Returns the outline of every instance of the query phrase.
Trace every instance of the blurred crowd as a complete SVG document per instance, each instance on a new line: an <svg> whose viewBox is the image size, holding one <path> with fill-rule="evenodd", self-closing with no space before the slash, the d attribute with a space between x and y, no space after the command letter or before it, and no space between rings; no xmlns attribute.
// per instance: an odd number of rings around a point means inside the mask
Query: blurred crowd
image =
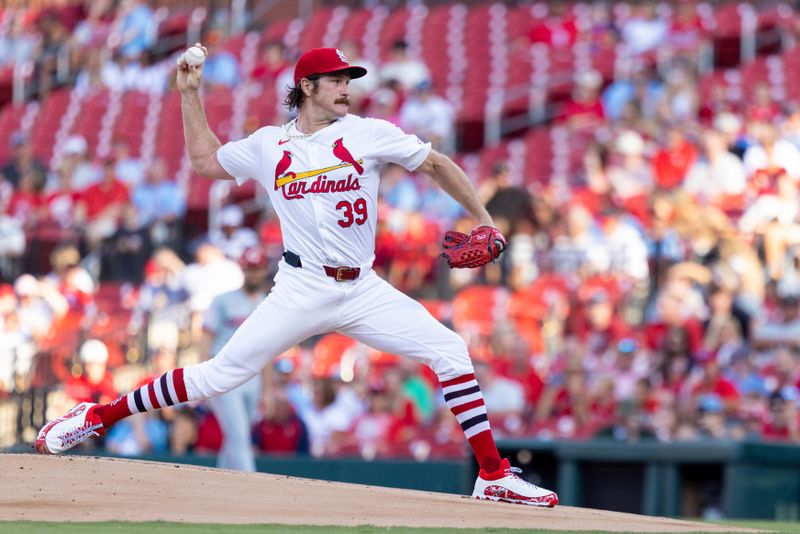
<svg viewBox="0 0 800 534"><path fill-rule="evenodd" d="M576 72L570 94L549 103L548 131L565 131L563 152L577 153L556 180L534 183L504 157L491 161L486 174L473 176L481 197L511 245L500 261L480 270L449 271L438 258L440 239L446 229L468 230L472 223L459 206L428 179L389 164L382 173L375 270L467 339L496 435L548 439L687 440L711 438L800 441L800 229L797 181L800 177L800 104L776 97L765 82L740 100L712 87L710 98L702 93L696 54L680 54L657 66L651 53L666 42L684 43L689 51L703 38L703 26L687 14L667 25L647 2L619 29L610 22L581 28L556 8L545 24L531 29L526 45L566 46L586 38L625 40L643 66L612 80L589 68ZM0 198L0 398L43 388L54 392L53 415L77 401L106 402L172 367L208 358L215 334L207 325L216 298L241 286L247 275L244 251L260 246L274 271L282 250L279 226L270 208L254 215L233 202L219 212L219 225L206 233L187 231L185 195L158 161L142 162L119 140L107 160L95 161L80 136L68 139L60 166L51 169L32 155L24 133L12 135L13 156L4 164ZM463 434L443 402L431 371L330 333L293 348L264 370L261 399L252 416L253 445L267 454L447 457L463 454ZM399 40L383 65L369 65L351 42L341 45L349 60L379 74L352 83L353 112L387 119L452 153L456 148L453 107L433 90L429 69ZM105 436L104 447L118 454L216 452L222 433L209 405L201 403L131 417ZM279 42L265 43L251 73L218 41L205 66L207 83L234 86L244 80L287 86L295 51ZM144 77L119 73L125 52L113 64L90 58L76 84L141 82ZM66 36L85 39L121 18L93 7ZM32 243L28 230L46 225L58 238ZM136 54L148 51L146 35L141 36Z"/></svg>

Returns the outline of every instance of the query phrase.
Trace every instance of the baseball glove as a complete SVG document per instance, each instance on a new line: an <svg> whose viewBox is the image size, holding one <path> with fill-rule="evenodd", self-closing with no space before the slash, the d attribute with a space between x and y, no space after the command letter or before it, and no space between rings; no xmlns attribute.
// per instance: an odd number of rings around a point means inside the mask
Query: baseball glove
<svg viewBox="0 0 800 534"><path fill-rule="evenodd" d="M460 232L450 231L446 233L442 243L444 250L441 255L446 258L449 268L475 268L486 264L498 258L507 246L506 238L496 229L488 226L480 226L472 231L469 235Z"/></svg>

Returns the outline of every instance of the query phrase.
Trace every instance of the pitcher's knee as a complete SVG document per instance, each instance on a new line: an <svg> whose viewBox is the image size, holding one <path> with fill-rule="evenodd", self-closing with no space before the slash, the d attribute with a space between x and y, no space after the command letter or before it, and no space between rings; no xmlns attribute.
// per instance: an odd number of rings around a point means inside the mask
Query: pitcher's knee
<svg viewBox="0 0 800 534"><path fill-rule="evenodd" d="M257 373L241 366L234 365L219 358L215 358L198 364L185 367L184 375L189 401L211 398L235 389Z"/></svg>
<svg viewBox="0 0 800 534"><path fill-rule="evenodd" d="M440 380L447 380L475 372L469 354L467 345L461 337L454 332L451 332L452 336L448 336L447 343L443 345L442 349L435 354L430 366Z"/></svg>

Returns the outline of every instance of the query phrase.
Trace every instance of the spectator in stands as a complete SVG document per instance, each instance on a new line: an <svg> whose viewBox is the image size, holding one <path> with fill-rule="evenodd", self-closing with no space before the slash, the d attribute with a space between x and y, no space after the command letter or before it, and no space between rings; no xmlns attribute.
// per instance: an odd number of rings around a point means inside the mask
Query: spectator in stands
<svg viewBox="0 0 800 534"><path fill-rule="evenodd" d="M724 137L714 130L706 130L703 134L702 140L703 151L699 157L688 170L684 184L684 190L693 196L702 204L711 204L719 207L726 211L740 210L744 208L744 197L747 177L745 169L740 159L728 151Z"/></svg>
<svg viewBox="0 0 800 534"><path fill-rule="evenodd" d="M165 324L174 329L186 328L187 302L189 295L183 281L185 266L175 252L165 247L157 251L145 265L144 272L144 282L140 288L138 300L132 314L128 330L132 335L137 333L146 326L157 331L160 324Z"/></svg>
<svg viewBox="0 0 800 534"><path fill-rule="evenodd" d="M637 114L646 117L654 117L658 103L662 97L664 89L663 85L653 70L644 67L635 69L628 73L623 73L615 78L603 91L601 99L602 99L604 115L612 122L620 121L629 113L631 105L637 110Z"/></svg>
<svg viewBox="0 0 800 534"><path fill-rule="evenodd" d="M90 249L94 250L103 240L111 236L117 231L124 209L130 202L128 187L116 178L114 160L108 159L104 163L100 182L86 188L79 203L83 204L86 213L87 221L86 234Z"/></svg>
<svg viewBox="0 0 800 534"><path fill-rule="evenodd" d="M687 383L693 397L698 398L702 402L704 398L713 397L718 398L722 403L722 408L729 414L735 413L736 403L739 398L739 393L734 384L724 377L721 373L716 354L706 350L701 350L695 353L694 359L697 367Z"/></svg>
<svg viewBox="0 0 800 534"><path fill-rule="evenodd" d="M452 152L454 145L454 125L455 113L453 107L447 100L436 94L430 81L426 80L415 87L400 108L400 126L406 131L414 134L424 141L431 142L435 149L446 152Z"/></svg>
<svg viewBox="0 0 800 534"><path fill-rule="evenodd" d="M107 368L108 354L108 349L103 341L96 339L89 339L81 345L79 356L83 372L78 376L74 376L65 386L65 395L74 403L84 402L101 403L107 403L112 401L119 395L114 385L113 378Z"/></svg>
<svg viewBox="0 0 800 534"><path fill-rule="evenodd" d="M60 244L54 248L50 256L51 272L42 280L56 288L69 300L71 290L76 290L88 295L94 294L96 290L95 283L88 271L80 266L80 253L74 244Z"/></svg>
<svg viewBox="0 0 800 534"><path fill-rule="evenodd" d="M658 110L658 119L670 122L684 122L697 117L699 108L699 97L695 75L688 66L681 63L677 63L666 73L664 90Z"/></svg>
<svg viewBox="0 0 800 534"><path fill-rule="evenodd" d="M755 123L752 127L752 135L756 142L748 147L744 154L744 165L750 178L755 177L759 172L765 174L767 179L774 177L781 171L785 172L794 180L800 179L800 151L789 142L779 137L779 133L776 127L769 123Z"/></svg>
<svg viewBox="0 0 800 534"><path fill-rule="evenodd" d="M564 231L555 237L550 253L553 270L560 273L574 273L585 272L590 264L595 264L595 271L605 271L608 267L608 259L603 248L601 232L593 220L591 213L582 204L573 204L566 207L565 226Z"/></svg>
<svg viewBox="0 0 800 534"><path fill-rule="evenodd" d="M38 83L38 93L41 98L46 98L50 93L57 74L59 56L67 49L70 33L56 12L43 11L38 19L37 24L41 33L41 40L38 45L38 52L34 76Z"/></svg>
<svg viewBox="0 0 800 534"><path fill-rule="evenodd" d="M774 124L782 115L781 107L774 101L771 94L769 85L764 82L759 82L754 86L752 101L747 106L746 111L749 121L754 122L762 122Z"/></svg>
<svg viewBox="0 0 800 534"><path fill-rule="evenodd" d="M226 206L220 211L219 218L220 230L212 230L209 234L208 238L209 242L222 252L226 257L234 261L238 261L244 250L258 245L258 236L254 230L244 225L244 212L237 204L231 204Z"/></svg>
<svg viewBox="0 0 800 534"><path fill-rule="evenodd" d="M109 52L102 48L99 47L87 50L85 60L81 66L76 76L75 85L75 89L76 93L83 95L91 94L106 88L114 90L121 90L121 78L118 65L115 62L108 59Z"/></svg>
<svg viewBox="0 0 800 534"><path fill-rule="evenodd" d="M783 391L776 391L769 398L769 412L765 417L763 422L762 433L763 438L767 440L775 440L790 441L795 443L800 442L800 420L798 420L797 398Z"/></svg>
<svg viewBox="0 0 800 534"><path fill-rule="evenodd" d="M788 141L797 148L800 149L800 106L796 103L789 103L786 107L785 114L785 118L782 123L782 139Z"/></svg>
<svg viewBox="0 0 800 534"><path fill-rule="evenodd" d="M704 334L703 345L707 350L717 353L718 358L723 365L729 365L735 351L741 348L742 343L749 339L751 326L751 317L734 303L734 292L723 284L712 286L709 290L708 302L709 306L709 316L704 323ZM725 347L730 343L734 345L730 347Z"/></svg>
<svg viewBox="0 0 800 534"><path fill-rule="evenodd" d="M73 168L63 161L54 174L56 182L50 183L44 201L43 212L43 218L55 222L64 230L71 230L83 225L85 221L85 205L81 203L82 194L74 188L72 184ZM50 180L54 179L51 175Z"/></svg>
<svg viewBox="0 0 800 534"><path fill-rule="evenodd" d="M299 414L309 432L310 451L313 456L320 456L331 450L336 450L344 438L344 434L350 430L354 422L365 410L363 402L351 388L333 378L316 378L312 384L312 404L303 406Z"/></svg>
<svg viewBox="0 0 800 534"><path fill-rule="evenodd" d="M151 226L159 224L169 227L176 231L179 220L184 214L186 209L185 195L175 181L168 178L166 165L162 159L156 158L151 163L145 174L145 180L132 188L131 201L138 211L140 224L147 226Z"/></svg>
<svg viewBox="0 0 800 534"><path fill-rule="evenodd" d="M380 86L369 96L365 114L371 117L382 119L392 123L396 125L400 125L400 120L399 111L402 99L400 94L402 90L398 82L391 80L387 82L382 82Z"/></svg>
<svg viewBox="0 0 800 534"><path fill-rule="evenodd" d="M387 205L403 212L409 212L414 211L420 208L421 202L420 194L417 185L417 181L402 166L391 163L389 163L382 169L380 187L381 195ZM402 227L402 214L399 222L390 221L390 225L395 229Z"/></svg>
<svg viewBox="0 0 800 534"><path fill-rule="evenodd" d="M9 280L14 278L18 273L26 248L26 238L22 222L0 212L0 279L4 279Z"/></svg>
<svg viewBox="0 0 800 534"><path fill-rule="evenodd" d="M308 433L302 421L297 415L288 398L284 389L280 388L275 391L265 395L262 411L264 417L255 425L254 432L258 451L271 455L308 454L309 450Z"/></svg>
<svg viewBox="0 0 800 534"><path fill-rule="evenodd" d="M196 262L187 266L182 277L184 285L189 294L189 307L192 313L191 324L191 332L197 338L201 336L203 315L209 307L214 298L224 293L235 290L241 287L244 280L242 271L236 261L227 258L219 248L209 243L199 245L195 254Z"/></svg>
<svg viewBox="0 0 800 534"><path fill-rule="evenodd" d="M89 3L88 12L83 20L80 20L75 27L71 37L71 44L73 55L81 55L90 50L104 47L111 32L111 25L114 16L113 9L114 6L110 0L95 0Z"/></svg>
<svg viewBox="0 0 800 534"><path fill-rule="evenodd" d="M665 144L654 153L652 163L655 182L660 189L671 190L681 186L690 168L697 159L697 149L686 137L684 130L686 126L679 124L670 124L666 129Z"/></svg>
<svg viewBox="0 0 800 534"><path fill-rule="evenodd" d="M576 358L571 358L566 362L564 370L551 376L547 386L543 392L539 402L536 407L535 419L539 424L552 420L555 424L555 432L564 437L571 437L588 422L589 408L589 397L585 371L581 368L580 361Z"/></svg>
<svg viewBox="0 0 800 534"><path fill-rule="evenodd" d="M576 18L569 13L570 6L568 2L561 1L552 2L544 8L547 9L547 18L537 21L529 31L528 36L532 43L541 43L560 48L565 48L573 45L577 42L579 35L579 30Z"/></svg>
<svg viewBox="0 0 800 534"><path fill-rule="evenodd" d="M236 87L240 80L238 60L232 53L219 46L224 36L220 30L212 30L206 36L204 43L208 50L208 54L203 69L203 80L205 84L211 88L219 86L230 88Z"/></svg>
<svg viewBox="0 0 800 534"><path fill-rule="evenodd" d="M574 88L570 99L563 105L559 119L573 130L582 131L592 131L603 123L605 117L605 113L600 97L600 92L603 82L601 74L594 70L579 71L575 76Z"/></svg>
<svg viewBox="0 0 800 534"><path fill-rule="evenodd" d="M617 312L615 303L608 291L602 288L586 290L585 301L583 308L584 314L576 316L576 323L574 327L574 335L582 343L588 354L597 357L602 357L608 350L618 347L618 343L627 338L632 334L630 326ZM599 363L595 361L591 365L600 367ZM589 369L587 361L587 369L592 371L595 369Z"/></svg>
<svg viewBox="0 0 800 534"><path fill-rule="evenodd" d="M723 110L714 115L712 123L712 127L723 136L728 150L738 157L742 159L748 143L743 137L743 125L739 116L730 110Z"/></svg>
<svg viewBox="0 0 800 534"><path fill-rule="evenodd" d="M276 85L279 78L284 71L289 70L291 66L287 56L286 46L280 41L268 41L262 43L259 56L251 73L251 78L255 81L280 89Z"/></svg>
<svg viewBox="0 0 800 534"><path fill-rule="evenodd" d="M4 179L14 187L18 187L22 176L32 171L38 176L46 176L46 170L45 165L34 155L27 135L21 131L15 131L10 138L10 142L12 149L12 153L10 158L3 166L1 171Z"/></svg>
<svg viewBox="0 0 800 534"><path fill-rule="evenodd" d="M50 328L53 323L65 315L69 309L69 302L50 284L42 283L30 274L23 274L14 281L14 288L18 301L16 312L17 318L19 322L20 330L26 339L37 341L44 336L50 333Z"/></svg>
<svg viewBox="0 0 800 534"><path fill-rule="evenodd" d="M120 54L125 57L133 57L138 55L154 46L156 37L154 30L156 26L155 14L152 8L142 0L122 0L117 12L117 18L114 23L114 31L118 40Z"/></svg>
<svg viewBox="0 0 800 534"><path fill-rule="evenodd" d="M350 90L350 99L352 112L359 115L363 110L363 103L364 99L368 99L378 88L380 81L378 74L380 70L378 66L372 61L361 54L357 41L348 40L340 43L339 48L343 53L350 64L355 64L363 66L367 71L367 75L351 81L349 86Z"/></svg>
<svg viewBox="0 0 800 534"><path fill-rule="evenodd" d="M42 192L43 184L43 175L39 175L36 170L32 169L21 176L19 186L10 196L6 209L7 214L21 222L26 229L31 229L35 227L39 221L44 201Z"/></svg>
<svg viewBox="0 0 800 534"><path fill-rule="evenodd" d="M154 50L148 50L140 55L137 77L131 84L131 89L139 91L150 95L161 96L168 88L172 73L172 65L168 62L158 60Z"/></svg>
<svg viewBox="0 0 800 534"><path fill-rule="evenodd" d="M154 246L151 236L151 228L143 224L141 215L135 206L129 205L123 208L120 224L114 233L103 242L102 267L102 279L107 280L123 281L138 284L142 282L146 263L152 253Z"/></svg>
<svg viewBox="0 0 800 534"><path fill-rule="evenodd" d="M624 338L617 343L614 352L614 357L607 375L613 378L614 388L614 398L618 401L624 401L635 397L642 380L646 378L650 367L647 351L641 349L636 341L630 338Z"/></svg>
<svg viewBox="0 0 800 534"><path fill-rule="evenodd" d="M513 184L507 163L499 161L493 165L489 177L480 184L478 192L488 211L493 218L497 226L510 235L514 234L520 221L530 216L531 212L531 196L526 189Z"/></svg>
<svg viewBox="0 0 800 534"><path fill-rule="evenodd" d="M428 69L424 62L419 59L412 57L409 52L407 42L399 40L392 45L390 59L383 64L380 70L380 79L383 83L393 80L399 83L403 90L407 92L411 91L422 83L431 81L431 77Z"/></svg>
<svg viewBox="0 0 800 534"><path fill-rule="evenodd" d="M654 185L654 178L651 165L645 157L645 142L637 132L627 130L619 134L614 143L615 153L606 170L608 178L612 186L614 194L620 199L622 207L627 209L641 220L646 209L646 196Z"/></svg>
<svg viewBox="0 0 800 534"><path fill-rule="evenodd" d="M526 406L525 390L521 382L515 378L499 375L488 362L475 361L475 367L476 377L479 381L484 395L484 399L487 403L487 410L491 410L491 417L495 431L499 430L506 435L520 433L523 429L523 423L522 419Z"/></svg>
<svg viewBox="0 0 800 534"><path fill-rule="evenodd" d="M756 347L760 347L781 344L792 346L797 346L800 342L800 301L796 295L779 296L779 306L775 313L768 315L760 315L754 318L753 333L753 341Z"/></svg>
<svg viewBox="0 0 800 534"><path fill-rule="evenodd" d="M9 30L0 34L0 67L12 66L16 64L23 64L34 59L38 42L38 37L35 33L31 31L30 24L26 22L25 18L22 13L8 13L12 19Z"/></svg>
<svg viewBox="0 0 800 534"><path fill-rule="evenodd" d="M464 216L464 208L436 184L432 181L422 178L419 184L419 194L421 198L421 211L428 218L438 223L441 227L448 226L450 222Z"/></svg>
<svg viewBox="0 0 800 534"><path fill-rule="evenodd" d="M739 222L740 230L746 234L763 238L764 253L767 272L773 280L779 280L782 274L784 260L788 247L800 243L800 226L797 222L800 211L798 204L798 187L796 181L780 168L775 177L774 191L763 192L757 199L746 211Z"/></svg>
<svg viewBox="0 0 800 534"><path fill-rule="evenodd" d="M113 142L112 152L112 156L115 162L115 173L118 178L130 188L134 188L143 181L145 174L144 166L139 158L134 157L131 155L129 142L123 138L118 138Z"/></svg>
<svg viewBox="0 0 800 534"><path fill-rule="evenodd" d="M611 271L619 275L625 275L634 283L645 284L649 279L649 269L647 247L640 230L631 222L630 217L622 212L618 207L611 205L601 213L601 224L603 247L608 255Z"/></svg>
<svg viewBox="0 0 800 534"><path fill-rule="evenodd" d="M352 435L357 441L360 453L366 458L370 458L376 455L386 455L389 451L392 438L392 432L397 423L395 413L400 405L398 392L381 381L375 381L370 385L365 397L366 411L354 421Z"/></svg>
<svg viewBox="0 0 800 534"><path fill-rule="evenodd" d="M667 42L672 52L677 55L688 60L692 60L696 57L705 37L706 29L701 18L698 14L697 5L693 2L684 1L676 3L674 7L675 10L667 38Z"/></svg>
<svg viewBox="0 0 800 534"><path fill-rule="evenodd" d="M624 21L621 28L621 34L624 42L632 54L637 55L654 51L667 41L669 29L665 18L659 16L656 3L652 1L648 1L632 5L633 12L631 17Z"/></svg>
<svg viewBox="0 0 800 534"><path fill-rule="evenodd" d="M13 287L8 284L0 284L0 399L4 397L17 389L17 377L23 377L27 375L35 353L35 346L21 330L16 310L17 306L17 299Z"/></svg>
<svg viewBox="0 0 800 534"><path fill-rule="evenodd" d="M103 170L96 165L89 159L88 152L88 145L86 140L83 136L77 135L71 135L65 140L62 151L63 157L61 164L72 170L72 187L78 191L82 191L98 182L103 174Z"/></svg>

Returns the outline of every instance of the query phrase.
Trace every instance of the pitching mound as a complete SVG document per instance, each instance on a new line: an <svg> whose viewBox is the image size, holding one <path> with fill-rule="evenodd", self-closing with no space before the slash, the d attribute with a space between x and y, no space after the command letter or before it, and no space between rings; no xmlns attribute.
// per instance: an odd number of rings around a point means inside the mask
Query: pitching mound
<svg viewBox="0 0 800 534"><path fill-rule="evenodd" d="M97 521L145 521L156 520L197 523L291 524L352 526L356 525L469 528L538 528L542 529L647 532L729 532L733 529L699 523L561 506L545 509L479 501L452 495L312 480L265 474L253 474L183 465L103 458L68 456L48 457L29 454L0 454L3 490L0 494L0 520Z"/></svg>

